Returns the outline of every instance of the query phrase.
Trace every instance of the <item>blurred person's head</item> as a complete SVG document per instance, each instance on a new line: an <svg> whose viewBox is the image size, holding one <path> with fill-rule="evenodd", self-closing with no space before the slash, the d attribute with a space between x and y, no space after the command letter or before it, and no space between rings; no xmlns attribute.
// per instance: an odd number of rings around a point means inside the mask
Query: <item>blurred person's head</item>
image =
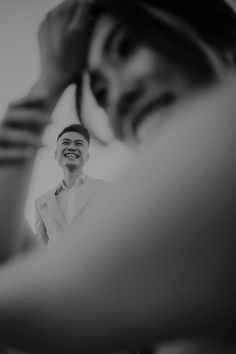
<svg viewBox="0 0 236 354"><path fill-rule="evenodd" d="M149 126L153 127L153 123L163 122L168 116L168 111L176 103L193 92L206 86L216 81L224 75L226 70L235 66L236 24L236 16L228 4L223 0L198 1L180 0L122 0L118 2L107 0L100 0L99 5L94 6L91 14L94 19L91 26L90 41L87 56L87 66L90 78L90 86L97 103L106 111L112 130L117 138L126 142L137 138L139 132Z"/></svg>
<svg viewBox="0 0 236 354"><path fill-rule="evenodd" d="M55 157L60 165L64 170L64 168L68 169L72 171L79 171L82 173L85 162L88 160L89 156L88 152L90 140L90 136L86 128L80 124L73 124L64 128L59 134L57 138L57 146L55 152Z"/></svg>

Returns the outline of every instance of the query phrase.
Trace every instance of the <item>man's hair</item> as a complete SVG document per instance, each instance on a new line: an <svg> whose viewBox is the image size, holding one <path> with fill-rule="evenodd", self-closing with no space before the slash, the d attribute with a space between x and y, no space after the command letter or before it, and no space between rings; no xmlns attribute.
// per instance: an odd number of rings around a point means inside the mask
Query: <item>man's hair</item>
<svg viewBox="0 0 236 354"><path fill-rule="evenodd" d="M90 135L88 131L83 125L79 124L72 124L70 125L65 127L59 134L57 138L57 142L58 141L60 137L64 134L68 132L76 132L80 134L87 140L88 144L90 143Z"/></svg>

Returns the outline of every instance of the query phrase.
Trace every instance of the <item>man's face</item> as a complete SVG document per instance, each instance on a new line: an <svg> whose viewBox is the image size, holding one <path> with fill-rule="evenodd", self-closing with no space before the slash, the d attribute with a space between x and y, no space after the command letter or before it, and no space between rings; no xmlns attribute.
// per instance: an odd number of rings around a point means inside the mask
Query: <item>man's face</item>
<svg viewBox="0 0 236 354"><path fill-rule="evenodd" d="M58 139L57 144L57 148L55 152L55 157L62 168L66 167L70 169L77 170L82 169L84 164L88 159L89 156L88 151L89 146L88 142L82 134L76 132L70 131L65 133Z"/></svg>

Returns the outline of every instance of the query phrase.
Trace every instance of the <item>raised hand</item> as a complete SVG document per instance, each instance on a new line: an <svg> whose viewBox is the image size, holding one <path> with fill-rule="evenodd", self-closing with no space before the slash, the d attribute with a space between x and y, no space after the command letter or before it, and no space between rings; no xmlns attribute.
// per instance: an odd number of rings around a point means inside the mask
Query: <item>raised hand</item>
<svg viewBox="0 0 236 354"><path fill-rule="evenodd" d="M23 163L30 159L41 145L42 134L45 128L50 122L50 115L47 110L46 99L42 97L32 97L30 96L10 104L4 117L0 127L0 165Z"/></svg>
<svg viewBox="0 0 236 354"><path fill-rule="evenodd" d="M34 158L38 149L41 145L42 136L44 129L50 121L50 114L48 110L47 97L43 96L30 96L10 104L2 121L0 127L0 223L0 228L1 232L0 243L0 263L8 259L19 252L27 244L32 244L31 239L23 226L24 222L24 211L32 170Z"/></svg>
<svg viewBox="0 0 236 354"><path fill-rule="evenodd" d="M43 89L48 91L51 95L51 91L61 93L69 85L76 82L79 80L83 66L83 55L86 50L86 31L90 7L92 2L91 0L67 0L69 1L64 1L51 11L47 15L42 23L38 34L41 63L41 73L39 83L43 85Z"/></svg>

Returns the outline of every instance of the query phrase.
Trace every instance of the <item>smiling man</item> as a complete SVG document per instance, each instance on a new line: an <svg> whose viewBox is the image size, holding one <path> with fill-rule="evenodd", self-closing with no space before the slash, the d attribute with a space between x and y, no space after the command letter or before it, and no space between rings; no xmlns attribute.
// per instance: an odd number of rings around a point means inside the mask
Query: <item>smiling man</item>
<svg viewBox="0 0 236 354"><path fill-rule="evenodd" d="M63 129L57 138L57 147L54 155L63 171L63 179L61 183L49 191L38 198L35 203L36 212L35 227L36 233L38 238L47 244L49 242L66 236L66 232L76 218L86 211L89 204L95 199L98 192L104 191L109 183L105 181L94 179L84 174L83 170L85 162L89 159L89 149L90 137L86 128L79 124L72 124Z"/></svg>

